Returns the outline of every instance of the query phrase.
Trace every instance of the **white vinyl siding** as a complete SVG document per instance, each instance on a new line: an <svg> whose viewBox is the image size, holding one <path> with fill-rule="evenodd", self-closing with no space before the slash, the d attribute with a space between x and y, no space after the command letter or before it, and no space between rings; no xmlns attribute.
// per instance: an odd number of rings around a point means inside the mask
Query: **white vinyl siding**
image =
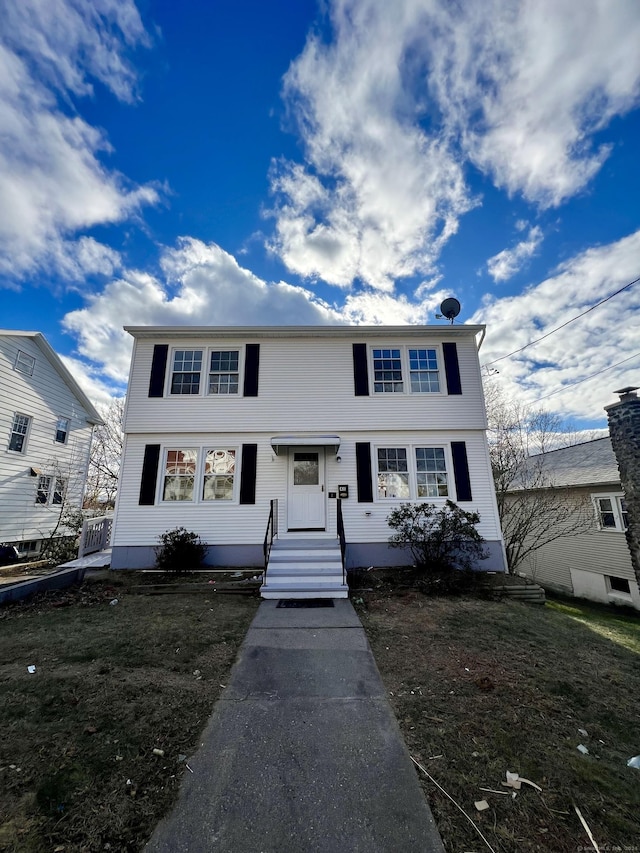
<svg viewBox="0 0 640 853"><path fill-rule="evenodd" d="M0 386L4 390L0 397L0 434L4 439L4 448L0 448L0 541L40 540L48 535L58 519L60 506L53 504L55 484L52 480L48 504L36 503L40 475L67 479L69 505L80 506L86 473L91 433L88 415L78 399L31 336L0 334ZM16 411L27 414L31 418L26 449L23 453L8 452L8 438ZM19 351L34 359L32 376L14 369ZM70 420L66 444L54 441L60 417Z"/></svg>
<svg viewBox="0 0 640 853"><path fill-rule="evenodd" d="M223 424L241 433L268 430L274 433L288 433L292 430L331 433L361 429L364 424L374 424L378 430L410 430L418 423L427 423L432 430L469 429L486 429L486 420L476 345L473 337L456 338L462 389L462 395L447 395L445 371L440 354L440 393L355 395L352 343L359 340L355 330L353 338L314 338L289 339L282 337L254 339L260 344L259 390L257 397L218 394L178 395L150 399L148 393L154 340L137 338L124 428L130 433L180 432L186 422L194 432L206 432ZM212 339L203 340L203 376L206 365L204 352L215 344L225 350L242 350L245 340L229 337L221 344ZM196 345L185 338L171 343L167 365L168 377L172 369L172 352L176 349L194 349ZM436 345L420 341L409 348L432 348ZM441 353L440 342L448 339L444 328L436 349ZM241 364L239 382L242 388L243 372ZM372 368L369 362L369 378L372 382Z"/></svg>

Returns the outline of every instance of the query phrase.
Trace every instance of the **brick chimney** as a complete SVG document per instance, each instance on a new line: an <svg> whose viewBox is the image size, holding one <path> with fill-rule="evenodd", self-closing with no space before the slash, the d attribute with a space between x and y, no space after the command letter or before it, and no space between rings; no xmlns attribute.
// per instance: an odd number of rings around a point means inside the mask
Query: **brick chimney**
<svg viewBox="0 0 640 853"><path fill-rule="evenodd" d="M640 585L640 399L636 393L638 387L628 387L614 392L620 395L620 401L606 407L612 445L618 464L622 486L625 496L628 512L628 528L626 536L631 556L632 565L639 585Z"/></svg>

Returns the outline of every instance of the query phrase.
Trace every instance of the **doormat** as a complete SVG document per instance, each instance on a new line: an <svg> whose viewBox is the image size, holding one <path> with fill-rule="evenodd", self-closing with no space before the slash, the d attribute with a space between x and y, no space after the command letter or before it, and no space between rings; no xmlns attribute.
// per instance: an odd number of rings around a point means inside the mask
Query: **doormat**
<svg viewBox="0 0 640 853"><path fill-rule="evenodd" d="M334 603L333 599L320 599L282 599L278 601L277 608L319 608L334 607Z"/></svg>

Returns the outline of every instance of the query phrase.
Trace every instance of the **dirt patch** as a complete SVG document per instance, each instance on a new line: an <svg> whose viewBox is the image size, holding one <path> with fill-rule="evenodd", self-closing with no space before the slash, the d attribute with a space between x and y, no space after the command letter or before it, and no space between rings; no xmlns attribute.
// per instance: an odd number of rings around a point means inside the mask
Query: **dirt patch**
<svg viewBox="0 0 640 853"><path fill-rule="evenodd" d="M640 772L626 766L627 759L640 753L638 696L640 692L639 646L640 620L636 617L622 617L581 605L544 607L471 598L429 598L408 590L399 595L379 590L353 596L410 752L474 820L496 852L551 850L560 853L592 848L573 806L577 803L601 849L627 849L640 835ZM421 774L421 782L448 851L488 849L473 828L434 783ZM525 785L513 799L510 790L502 785L507 769L540 785L542 793ZM473 803L486 798L489 809L478 813ZM580 743L589 750L586 756L577 750Z"/></svg>
<svg viewBox="0 0 640 853"><path fill-rule="evenodd" d="M0 684L3 695L11 698L0 705L0 725L3 732L0 763L0 851L20 852L140 851L162 815L169 809L215 702L225 688L232 663L258 605L259 598L210 593L148 597L131 591L131 581L121 577L115 582L95 581L76 588L46 593L0 609Z"/></svg>

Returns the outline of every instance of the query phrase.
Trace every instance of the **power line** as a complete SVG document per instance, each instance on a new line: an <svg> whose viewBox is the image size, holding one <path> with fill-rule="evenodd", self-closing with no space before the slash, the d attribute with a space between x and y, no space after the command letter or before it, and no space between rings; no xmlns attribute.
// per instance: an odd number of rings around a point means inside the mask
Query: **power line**
<svg viewBox="0 0 640 853"><path fill-rule="evenodd" d="M639 356L640 356L640 352L638 352L626 358L595 373L576 381L563 386L560 388L544 396L537 399L536 402L539 402L548 398L567 389L596 377L601 374Z"/></svg>
<svg viewBox="0 0 640 853"><path fill-rule="evenodd" d="M481 367L487 367L507 358L522 351L547 338L556 332L584 316L598 307L629 288L640 281L640 276L626 285L590 307L578 315L574 317L540 337L517 349L492 361L484 363Z"/></svg>

